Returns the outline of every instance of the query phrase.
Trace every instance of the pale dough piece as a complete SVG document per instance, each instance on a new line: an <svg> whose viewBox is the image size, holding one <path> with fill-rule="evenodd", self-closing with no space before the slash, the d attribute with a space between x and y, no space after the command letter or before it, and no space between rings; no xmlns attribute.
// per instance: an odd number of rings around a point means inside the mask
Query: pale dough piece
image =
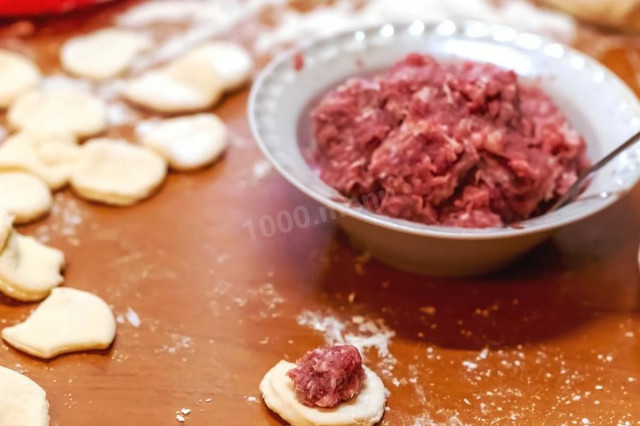
<svg viewBox="0 0 640 426"><path fill-rule="evenodd" d="M218 76L225 91L233 90L245 85L250 78L254 68L254 64L252 58L245 48L235 43L220 41L216 41L201 46L189 52L185 57L190 58L197 57L207 61L211 70Z"/></svg>
<svg viewBox="0 0 640 426"><path fill-rule="evenodd" d="M42 217L48 213L52 206L53 201L49 187L40 179L32 174L20 171L14 171L12 172L0 172L0 205L10 212L14 217L17 224L27 223Z"/></svg>
<svg viewBox="0 0 640 426"><path fill-rule="evenodd" d="M71 185L74 191L82 197L92 201L121 206L131 205L151 195L162 183L166 177L167 167L165 160L154 152L143 147L133 145L121 140L101 138L88 141L82 148L71 178Z"/></svg>
<svg viewBox="0 0 640 426"><path fill-rule="evenodd" d="M35 87L41 80L41 74L37 66L29 59L23 56L7 50L0 49L0 108L7 108L18 96Z"/></svg>
<svg viewBox="0 0 640 426"><path fill-rule="evenodd" d="M215 104L221 98L223 87L218 76L213 72L206 72L210 69L207 59L198 56L182 57L162 69L150 71L129 81L124 90L124 96L129 101L154 111L166 113L182 113L205 109Z"/></svg>
<svg viewBox="0 0 640 426"><path fill-rule="evenodd" d="M580 18L597 24L611 27L615 29L630 29L636 31L640 31L640 0L543 0L547 5L551 6Z"/></svg>
<svg viewBox="0 0 640 426"><path fill-rule="evenodd" d="M59 250L51 248L39 243L36 239L22 235L14 230L9 236L4 249L0 255L0 291L8 296L21 301L36 301L41 300L48 296L51 290L62 283L63 278L60 272L64 264L64 254Z"/></svg>
<svg viewBox="0 0 640 426"><path fill-rule="evenodd" d="M10 369L0 366L0 425L5 426L45 426L49 425L49 404L47 400L46 393L39 385L27 377Z"/></svg>
<svg viewBox="0 0 640 426"><path fill-rule="evenodd" d="M4 143L0 144L0 171L21 170L31 172L40 178L53 190L60 189L68 183L72 170L79 153L79 149L76 138L70 133L51 135L30 131L23 131L10 136Z"/></svg>
<svg viewBox="0 0 640 426"><path fill-rule="evenodd" d="M50 296L24 322L2 330L2 338L13 347L34 356L44 359L49 359L64 353L108 348L115 338L116 324L112 311L106 303L99 296L83 291L70 288L57 288L52 291Z"/></svg>
<svg viewBox="0 0 640 426"><path fill-rule="evenodd" d="M371 426L380 421L383 415L386 401L386 390L380 378L372 371L364 366L366 376L361 392L354 398L331 409L315 408L305 406L298 401L295 393L293 381L287 376L287 372L297 365L286 361L281 361L267 373L260 384L260 388L265 402L268 407L293 426L348 426L352 425Z"/></svg>
<svg viewBox="0 0 640 426"><path fill-rule="evenodd" d="M151 48L151 42L149 38L137 32L122 29L108 28L86 35L72 38L63 44L60 54L61 63L65 70L76 75L93 79L104 79L118 76L127 70L137 55Z"/></svg>
<svg viewBox="0 0 640 426"><path fill-rule="evenodd" d="M106 127L106 111L103 102L89 92L73 88L59 88L55 89L41 89L28 92L18 98L11 106L7 116L10 125L17 129L32 129L41 133L58 134L71 133L79 137L86 137L102 132Z"/></svg>
<svg viewBox="0 0 640 426"><path fill-rule="evenodd" d="M141 137L142 144L154 150L164 157L169 163L170 167L176 170L192 170L201 168L212 163L219 158L228 145L228 133L225 125L216 115L201 114L183 117L166 120L156 125Z"/></svg>
<svg viewBox="0 0 640 426"><path fill-rule="evenodd" d="M14 216L7 211L4 207L0 206L0 252L1 254L6 245L8 238L11 233L14 220Z"/></svg>

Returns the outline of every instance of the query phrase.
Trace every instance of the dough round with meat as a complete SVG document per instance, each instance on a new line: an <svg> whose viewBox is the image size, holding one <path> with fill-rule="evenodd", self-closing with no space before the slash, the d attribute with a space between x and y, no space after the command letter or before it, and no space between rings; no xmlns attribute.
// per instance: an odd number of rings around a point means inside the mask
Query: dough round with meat
<svg viewBox="0 0 640 426"><path fill-rule="evenodd" d="M122 29L108 28L87 35L71 38L63 44L60 53L61 64L65 70L72 74L97 80L115 77L125 72L137 56L151 47L151 42L149 38L137 32Z"/></svg>
<svg viewBox="0 0 640 426"><path fill-rule="evenodd" d="M79 137L87 137L102 132L106 127L106 117L105 106L100 99L88 92L72 88L59 88L55 89L45 89L30 91L19 97L10 107L7 117L10 125L16 129L32 129L41 133L57 134L66 133L71 133Z"/></svg>
<svg viewBox="0 0 640 426"><path fill-rule="evenodd" d="M49 359L64 353L108 348L115 338L116 322L112 312L108 305L99 296L83 291L70 288L57 288L52 291L50 296L24 322L2 330L2 338L13 347L34 356L44 359Z"/></svg>
<svg viewBox="0 0 640 426"><path fill-rule="evenodd" d="M208 63L209 69L217 75L225 91L237 89L247 83L251 77L254 67L253 61L247 50L242 46L235 43L220 41L215 41L198 47L186 54L185 58L199 58Z"/></svg>
<svg viewBox="0 0 640 426"><path fill-rule="evenodd" d="M309 407L302 404L296 398L293 381L287 376L287 372L296 367L296 364L282 360L264 376L259 388L268 407L293 426L345 426L352 425L371 426L379 422L383 416L386 399L386 390L380 378L370 369L364 366L366 377L360 393L351 400L330 409Z"/></svg>
<svg viewBox="0 0 640 426"><path fill-rule="evenodd" d="M79 149L76 138L70 133L52 135L26 130L13 135L0 145L0 171L9 171L18 170L27 171L37 176L45 182L51 190L56 190L65 186L68 182L79 153Z"/></svg>
<svg viewBox="0 0 640 426"><path fill-rule="evenodd" d="M71 177L71 186L77 194L88 200L112 205L123 206L131 205L152 195L159 187L166 177L167 167L165 160L159 155L143 147L130 144L122 140L101 138L88 141L82 148Z"/></svg>
<svg viewBox="0 0 640 426"><path fill-rule="evenodd" d="M20 95L36 87L42 78L40 71L33 61L21 55L4 49L0 49L0 108L7 108Z"/></svg>
<svg viewBox="0 0 640 426"><path fill-rule="evenodd" d="M177 170L194 170L211 164L220 157L228 145L228 132L226 126L217 116L208 114L201 114L192 116L182 117L162 121L141 136L141 143L157 152L167 160L171 168Z"/></svg>
<svg viewBox="0 0 640 426"><path fill-rule="evenodd" d="M223 87L218 76L212 72L206 72L209 68L207 59L197 56L188 56L179 59L161 69L150 71L129 81L124 91L125 98L131 102L151 110L164 113L183 113L201 110L212 106L221 98Z"/></svg>
<svg viewBox="0 0 640 426"><path fill-rule="evenodd" d="M0 425L9 426L45 426L49 425L49 404L47 400L46 393L39 385L27 377L10 369L0 366Z"/></svg>
<svg viewBox="0 0 640 426"><path fill-rule="evenodd" d="M30 222L45 216L51 208L53 201L49 187L39 178L29 173L18 171L12 172L0 172L0 205L10 212L14 216L16 224L22 224Z"/></svg>
<svg viewBox="0 0 640 426"><path fill-rule="evenodd" d="M23 236L14 230L10 233L4 249L0 255L0 292L12 298L23 301L36 301L41 300L48 296L51 290L62 283L63 279L61 273L64 263L64 254L59 250L45 246L32 237Z"/></svg>

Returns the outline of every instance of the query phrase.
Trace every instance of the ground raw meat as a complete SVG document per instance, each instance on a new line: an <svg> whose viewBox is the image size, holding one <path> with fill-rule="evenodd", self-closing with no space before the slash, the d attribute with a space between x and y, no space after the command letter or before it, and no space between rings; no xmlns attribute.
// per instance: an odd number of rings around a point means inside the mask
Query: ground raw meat
<svg viewBox="0 0 640 426"><path fill-rule="evenodd" d="M297 361L297 367L289 371L288 376L293 380L297 398L302 404L312 407L331 408L351 399L359 393L365 377L361 356L357 348L349 345L315 349L309 352Z"/></svg>
<svg viewBox="0 0 640 426"><path fill-rule="evenodd" d="M570 125L551 99L541 89L520 83L516 74L489 64L469 63L440 63L428 56L411 54L383 74L370 78L353 78L325 95L312 111L312 128L315 144L312 158L325 182L347 196L356 199L378 213L424 223L478 228L501 226L540 215L574 183L580 173L588 167L583 139Z"/></svg>

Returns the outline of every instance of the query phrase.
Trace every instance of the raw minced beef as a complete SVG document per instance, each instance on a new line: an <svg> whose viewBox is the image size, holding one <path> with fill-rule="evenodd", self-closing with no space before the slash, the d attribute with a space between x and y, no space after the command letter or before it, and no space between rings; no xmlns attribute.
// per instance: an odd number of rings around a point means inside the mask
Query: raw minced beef
<svg viewBox="0 0 640 426"><path fill-rule="evenodd" d="M296 362L297 366L288 372L288 376L293 380L297 398L302 404L312 407L331 408L351 399L359 393L365 378L365 374L362 364L362 358L357 348L348 345L316 349L307 353Z"/></svg>
<svg viewBox="0 0 640 426"><path fill-rule="evenodd" d="M383 74L370 78L353 78L328 93L312 111L312 126L315 143L313 158L325 182L345 195L363 201L371 210L390 216L424 223L478 228L500 226L533 217L542 213L575 182L579 174L588 167L584 140L569 124L552 100L539 88L520 84L515 73L488 64L470 63L440 63L427 55L411 54Z"/></svg>

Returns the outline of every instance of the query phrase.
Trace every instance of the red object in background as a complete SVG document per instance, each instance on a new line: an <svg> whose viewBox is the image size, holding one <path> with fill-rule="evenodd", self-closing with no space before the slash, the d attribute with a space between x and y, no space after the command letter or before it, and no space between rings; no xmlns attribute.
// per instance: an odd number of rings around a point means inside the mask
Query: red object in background
<svg viewBox="0 0 640 426"><path fill-rule="evenodd" d="M8 17L9 16L17 16L36 15L65 13L80 7L107 2L113 0L0 0L0 16Z"/></svg>

